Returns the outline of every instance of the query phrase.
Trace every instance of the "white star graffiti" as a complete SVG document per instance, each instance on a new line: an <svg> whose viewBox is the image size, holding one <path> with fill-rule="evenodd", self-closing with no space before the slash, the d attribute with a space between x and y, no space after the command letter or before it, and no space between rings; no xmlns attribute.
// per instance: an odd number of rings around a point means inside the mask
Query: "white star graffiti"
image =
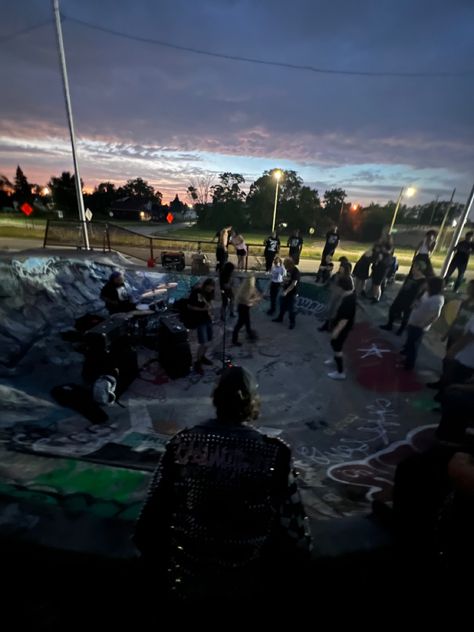
<svg viewBox="0 0 474 632"><path fill-rule="evenodd" d="M375 356L379 358L384 358L383 353L389 353L392 351L388 349L379 348L376 343L372 343L369 348L359 348L358 350L364 354L360 358L363 359L371 356Z"/></svg>

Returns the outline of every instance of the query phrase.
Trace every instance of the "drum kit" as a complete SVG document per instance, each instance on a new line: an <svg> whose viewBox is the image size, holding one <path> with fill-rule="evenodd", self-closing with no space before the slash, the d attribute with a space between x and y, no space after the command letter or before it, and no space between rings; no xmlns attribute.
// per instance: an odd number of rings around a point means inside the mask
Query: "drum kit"
<svg viewBox="0 0 474 632"><path fill-rule="evenodd" d="M140 297L139 302L134 310L127 315L131 317L129 323L128 332L132 337L148 346L155 347L157 342L156 339L160 323L160 318L167 312L168 306L175 302L173 298L168 297L168 291L177 287L177 283L163 283L154 288L143 293Z"/></svg>

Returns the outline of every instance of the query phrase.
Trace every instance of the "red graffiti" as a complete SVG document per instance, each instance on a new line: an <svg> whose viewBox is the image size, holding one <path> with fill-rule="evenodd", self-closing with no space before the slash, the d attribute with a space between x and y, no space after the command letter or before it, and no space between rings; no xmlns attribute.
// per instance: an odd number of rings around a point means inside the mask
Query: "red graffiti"
<svg viewBox="0 0 474 632"><path fill-rule="evenodd" d="M415 371L405 371L401 365L402 359L396 346L387 338L382 335L379 330L368 323L358 323L350 334L345 347L349 361L356 376L358 383L366 389L380 393L401 392L415 392L423 389L423 385L418 379Z"/></svg>

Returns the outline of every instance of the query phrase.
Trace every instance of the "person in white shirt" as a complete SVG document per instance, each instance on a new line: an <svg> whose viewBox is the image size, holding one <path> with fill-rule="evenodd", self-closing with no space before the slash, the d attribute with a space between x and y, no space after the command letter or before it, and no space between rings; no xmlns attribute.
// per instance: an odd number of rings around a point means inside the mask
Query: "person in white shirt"
<svg viewBox="0 0 474 632"><path fill-rule="evenodd" d="M439 318L444 302L444 297L442 293L444 281L438 277L432 277L427 280L428 290L416 304L411 313L408 321L406 342L401 353L405 356L404 369L409 370L414 368L418 352L424 333L429 330L434 322Z"/></svg>
<svg viewBox="0 0 474 632"><path fill-rule="evenodd" d="M274 258L271 270L270 298L270 308L267 312L268 315L273 315L276 310L276 304L278 295L282 286L283 279L286 273L283 263L281 258L277 256Z"/></svg>
<svg viewBox="0 0 474 632"><path fill-rule="evenodd" d="M434 271L432 266L430 257L435 247L438 234L435 230L431 230L426 233L424 240L418 245L415 253L412 264L413 263L420 261L424 262L426 266L426 271L425 273L428 278L434 276Z"/></svg>

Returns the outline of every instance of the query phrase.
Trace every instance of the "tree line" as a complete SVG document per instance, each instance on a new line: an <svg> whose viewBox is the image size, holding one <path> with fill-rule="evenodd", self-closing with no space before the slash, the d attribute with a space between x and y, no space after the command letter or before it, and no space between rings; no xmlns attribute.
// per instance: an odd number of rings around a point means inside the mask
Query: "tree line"
<svg viewBox="0 0 474 632"><path fill-rule="evenodd" d="M384 226L388 224L395 208L395 202L391 201L383 205L374 203L364 206L349 200L346 191L340 187L326 190L321 198L317 190L306 185L294 170L282 170L280 179L277 209L277 228L289 231L298 228L305 232L313 228L320 234L336 223L344 237L367 241L378 238ZM276 185L275 170L264 171L245 191L245 178L240 173L223 172L215 180L213 176L204 176L192 181L186 190L188 202L196 209L198 227L214 231L225 225L233 225L241 231L250 230L269 230L272 224ZM30 183L19 165L13 183L0 174L0 208L20 205L25 201L35 205L39 213L59 209L67 216L77 217L77 206L74 176L68 172L51 177L46 187ZM141 178L133 178L120 187L110 182L100 182L91 193L84 193L84 202L96 218L107 217L115 202L127 198L150 201L158 207L163 206L161 192ZM449 203L435 200L426 204L410 207L401 205L397 222L418 225L440 225L447 211ZM177 197L166 207L175 213L185 211L189 206ZM449 209L448 222L460 214L463 206L459 204L453 204Z"/></svg>

